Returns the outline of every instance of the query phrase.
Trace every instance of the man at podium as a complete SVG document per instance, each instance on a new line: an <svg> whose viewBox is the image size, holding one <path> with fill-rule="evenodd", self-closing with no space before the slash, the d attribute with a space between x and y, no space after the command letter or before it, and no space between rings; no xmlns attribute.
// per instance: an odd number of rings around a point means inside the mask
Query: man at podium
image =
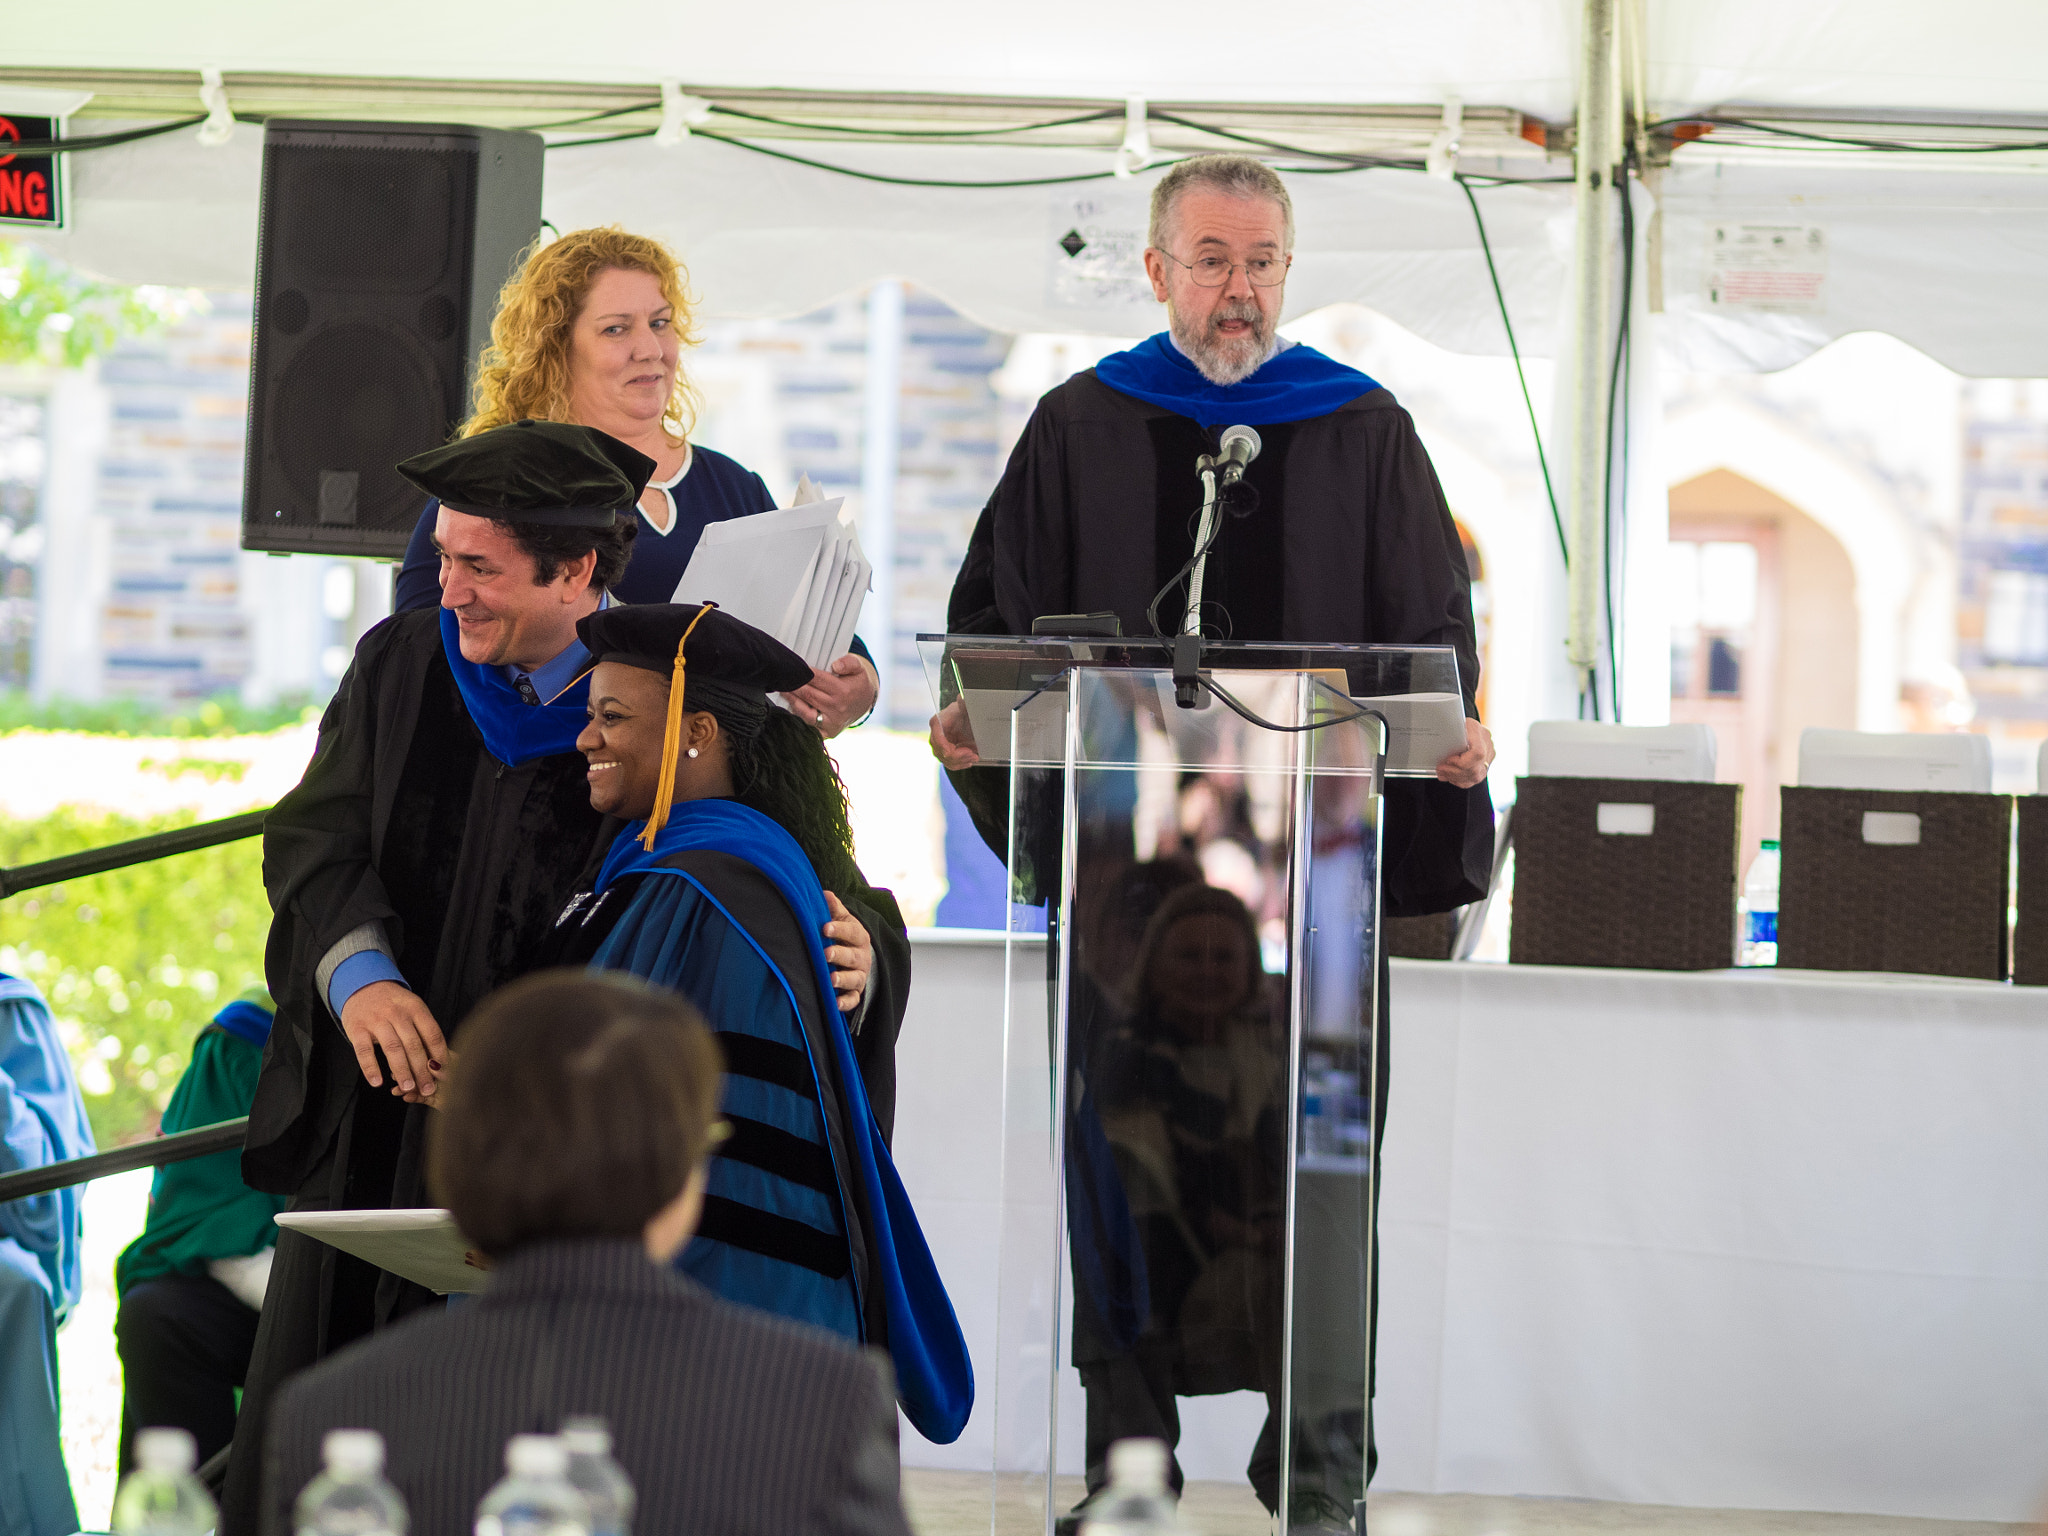
<svg viewBox="0 0 2048 1536"><path fill-rule="evenodd" d="M1294 234L1291 200L1279 175L1253 157L1215 154L1180 162L1154 188L1145 266L1169 328L1055 387L1040 401L975 529L948 606L952 634L1030 635L1041 618L1114 615L1126 638L1170 637L1184 628L1195 521L1205 499L1197 460L1225 450L1228 428L1252 426L1256 445L1207 556L1199 615L1204 636L1243 642L1449 646L1455 651L1465 706L1465 745L1439 762L1435 778L1387 782L1378 869L1384 916L1446 913L1485 894L1493 855L1493 810L1485 780L1494 747L1475 710L1478 667L1468 573L1456 529L1411 418L1373 378L1277 335ZM1179 1438L1175 1397L1242 1389L1277 1391L1255 1348L1234 1375L1200 1359L1202 1330L1160 1277L1185 1268L1147 1235L1140 1265L1150 1275L1126 1329L1087 1326L1079 1275L1073 1357L1088 1398L1087 1479L1091 1495L1104 1485L1108 1444L1125 1435ZM1233 888L1256 907L1261 877L1241 848L1257 846L1228 775L1182 780L1181 803L1156 846L1181 838L1210 886ZM1111 1121L1118 1075L1102 1066L1132 1032L1143 990L1127 978L1076 1001L1066 1050ZM1008 771L982 766L960 707L933 717L932 746L992 849L1006 852ZM1359 1474L1303 1479L1313 1455L1297 1447L1288 1506L1291 1529L1348 1526ZM1146 1230L1133 1154L1112 1122L1094 1137L1096 1169L1124 1168L1117 1208ZM1247 1473L1269 1510L1280 1504L1277 1427L1270 1418ZM1383 1123L1387 1074L1385 956L1379 983L1372 1145ZM1234 1174L1209 1176L1247 1184L1279 1149L1254 1128ZM1341 1431L1341 1461L1374 1463L1368 1424ZM1182 1203L1173 1216L1197 1246L1211 1243ZM1090 947L1089 917L1077 906L1070 943Z"/></svg>

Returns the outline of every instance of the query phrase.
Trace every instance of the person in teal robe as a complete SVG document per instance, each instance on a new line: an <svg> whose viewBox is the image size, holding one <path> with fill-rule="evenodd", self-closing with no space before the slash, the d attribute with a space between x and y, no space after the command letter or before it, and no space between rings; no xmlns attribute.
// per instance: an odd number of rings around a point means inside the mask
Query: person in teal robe
<svg viewBox="0 0 2048 1536"><path fill-rule="evenodd" d="M767 696L801 687L810 670L794 652L710 604L613 607L582 619L577 632L593 658L589 727L576 743L586 757L593 808L629 822L613 843L591 889L573 899L557 924L561 958L637 975L689 998L707 1017L726 1058L722 1108L730 1133L712 1156L703 1219L677 1266L720 1295L890 1351L904 1413L928 1440L951 1442L972 1410L973 1378L962 1335L866 1094L820 929L845 911L836 894L856 879L844 789L819 737Z"/></svg>
<svg viewBox="0 0 2048 1536"><path fill-rule="evenodd" d="M14 1536L71 1536L79 1524L62 1449L56 1332L82 1295L82 1187L76 1185L0 1204L0 1529ZM67 1054L44 998L32 982L0 972L0 1173L10 1173L91 1155L96 1145Z"/></svg>
<svg viewBox="0 0 2048 1536"><path fill-rule="evenodd" d="M144 1427L179 1427L193 1434L202 1463L228 1444L234 1432L238 1392L246 1376L277 1236L274 1218L287 1198L252 1189L242 1179L239 1147L201 1157L160 1165L155 1172L144 1231L115 1262L119 1308L114 1329L125 1381L120 1445L122 1470L132 1467L135 1435ZM275 1010L268 992L258 986L229 1003L197 1034L190 1060L160 1121L163 1134L182 1132L246 1116L253 1099Z"/></svg>

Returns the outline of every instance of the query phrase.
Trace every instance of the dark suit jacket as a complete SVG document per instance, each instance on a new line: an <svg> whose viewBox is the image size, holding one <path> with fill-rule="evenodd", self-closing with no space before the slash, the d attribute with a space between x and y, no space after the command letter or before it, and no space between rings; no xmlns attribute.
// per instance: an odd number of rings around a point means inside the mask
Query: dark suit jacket
<svg viewBox="0 0 2048 1536"><path fill-rule="evenodd" d="M555 1432L565 1417L594 1414L611 1425L615 1456L637 1489L636 1530L650 1536L909 1536L900 1499L894 1400L886 1360L808 1328L719 1300L698 1285L650 1262L636 1242L587 1240L532 1245L500 1264L486 1293L451 1310L416 1316L355 1345L291 1380L278 1398L266 1440L264 1530L283 1536L298 1492L320 1469L320 1441L329 1428L375 1428L387 1442L387 1476L408 1502L413 1536L468 1536L482 1495L503 1475L504 1446L514 1432Z"/></svg>

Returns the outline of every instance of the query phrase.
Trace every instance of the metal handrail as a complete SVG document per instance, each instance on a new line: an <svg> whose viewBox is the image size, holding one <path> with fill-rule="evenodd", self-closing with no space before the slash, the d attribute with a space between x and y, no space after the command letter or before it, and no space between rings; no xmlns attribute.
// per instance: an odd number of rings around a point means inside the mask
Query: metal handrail
<svg viewBox="0 0 2048 1536"><path fill-rule="evenodd" d="M70 1160L0 1175L0 1203L31 1197L98 1178L242 1147L249 1120L245 1116Z"/></svg>
<svg viewBox="0 0 2048 1536"><path fill-rule="evenodd" d="M226 818L176 829L26 865L0 869L0 900L19 892L261 835L269 807Z"/></svg>

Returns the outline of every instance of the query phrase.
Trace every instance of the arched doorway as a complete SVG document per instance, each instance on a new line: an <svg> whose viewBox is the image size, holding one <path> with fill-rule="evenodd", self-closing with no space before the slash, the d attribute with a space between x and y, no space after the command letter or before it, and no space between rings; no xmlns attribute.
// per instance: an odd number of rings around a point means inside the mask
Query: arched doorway
<svg viewBox="0 0 2048 1536"><path fill-rule="evenodd" d="M1714 469L1673 487L1670 493L1669 611L1671 624L1672 720L1706 722L1716 730L1719 778L1743 784L1742 860L1745 870L1761 840L1778 836L1778 786L1796 783L1799 734L1805 727L1856 728L1860 658L1856 578L1848 553L1834 535L1790 501L1728 469Z"/></svg>

